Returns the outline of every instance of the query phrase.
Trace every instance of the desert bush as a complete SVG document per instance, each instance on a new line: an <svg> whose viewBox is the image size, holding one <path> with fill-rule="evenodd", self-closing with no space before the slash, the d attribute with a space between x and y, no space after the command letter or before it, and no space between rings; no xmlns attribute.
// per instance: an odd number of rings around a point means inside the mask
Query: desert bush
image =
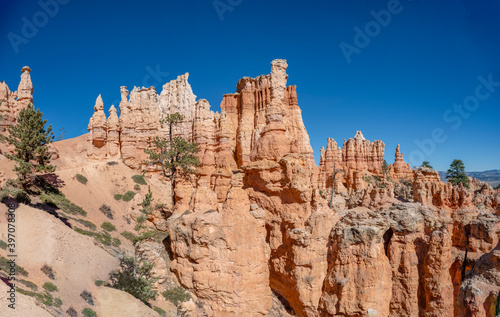
<svg viewBox="0 0 500 317"><path fill-rule="evenodd" d="M160 243L168 236L168 233L159 231L154 229L153 230L147 231L144 232L135 237L133 241L131 242L135 243L147 240L152 240L157 242Z"/></svg>
<svg viewBox="0 0 500 317"><path fill-rule="evenodd" d="M119 247L121 244L121 240L118 238L113 238L112 241L112 245L115 247Z"/></svg>
<svg viewBox="0 0 500 317"><path fill-rule="evenodd" d="M75 176L78 182L79 182L85 185L86 183L87 185L88 179L86 177L80 174L76 174Z"/></svg>
<svg viewBox="0 0 500 317"><path fill-rule="evenodd" d="M179 286L180 287L175 287L171 289L165 290L162 294L165 299L166 300L172 302L176 307L179 302L183 302L188 301L191 297L183 288Z"/></svg>
<svg viewBox="0 0 500 317"><path fill-rule="evenodd" d="M101 224L101 228L107 231L112 232L110 231L115 231L116 229L116 227L112 224L109 222L104 222Z"/></svg>
<svg viewBox="0 0 500 317"><path fill-rule="evenodd" d="M99 209L108 219L113 219L113 216L112 211L110 206L103 203Z"/></svg>
<svg viewBox="0 0 500 317"><path fill-rule="evenodd" d="M30 204L31 203L31 199L27 192L19 188L9 187L11 186L7 186L2 190L0 192L0 202L9 197L10 197L16 200L20 203L26 204Z"/></svg>
<svg viewBox="0 0 500 317"><path fill-rule="evenodd" d="M1 240L0 241L0 248L6 250L8 246L8 245L5 241Z"/></svg>
<svg viewBox="0 0 500 317"><path fill-rule="evenodd" d="M166 311L162 309L159 307L155 306L153 309L162 317L166 317Z"/></svg>
<svg viewBox="0 0 500 317"><path fill-rule="evenodd" d="M93 306L94 304L93 298L91 293L89 291L85 290L81 292L80 296L89 304Z"/></svg>
<svg viewBox="0 0 500 317"><path fill-rule="evenodd" d="M63 302L60 298L55 298L54 301L54 306L59 308L60 307L62 306Z"/></svg>
<svg viewBox="0 0 500 317"><path fill-rule="evenodd" d="M72 307L69 307L67 311L65 312L69 315L67 316L73 317L77 317L78 315L77 311Z"/></svg>
<svg viewBox="0 0 500 317"><path fill-rule="evenodd" d="M44 304L48 306L52 306L53 304L53 297L50 293L46 292L39 294L41 296L37 296L37 299Z"/></svg>
<svg viewBox="0 0 500 317"><path fill-rule="evenodd" d="M122 200L128 202L132 200L136 194L136 193L132 191L128 191L122 196Z"/></svg>
<svg viewBox="0 0 500 317"><path fill-rule="evenodd" d="M48 278L53 280L55 279L55 275L52 267L47 265L48 264L44 264L41 269L41 270Z"/></svg>
<svg viewBox="0 0 500 317"><path fill-rule="evenodd" d="M36 284L30 281L22 279L20 279L19 282L32 290L36 291L38 288Z"/></svg>
<svg viewBox="0 0 500 317"><path fill-rule="evenodd" d="M45 282L42 287L48 291L51 292L58 291L58 290L57 286L50 282Z"/></svg>
<svg viewBox="0 0 500 317"><path fill-rule="evenodd" d="M103 285L104 285L105 282L101 280L96 280L95 283L95 285L99 287Z"/></svg>
<svg viewBox="0 0 500 317"><path fill-rule="evenodd" d="M114 161L109 161L111 162L107 162L107 165L111 166L118 165L118 162Z"/></svg>
<svg viewBox="0 0 500 317"><path fill-rule="evenodd" d="M88 317L96 317L97 315L95 311L90 308L84 308L82 311L83 316Z"/></svg>
<svg viewBox="0 0 500 317"><path fill-rule="evenodd" d="M76 219L76 221L80 223L86 227L92 230L95 230L96 229L96 225L89 221L81 219Z"/></svg>
<svg viewBox="0 0 500 317"><path fill-rule="evenodd" d="M144 175L135 175L133 176L132 177L133 181L138 184L142 185L146 185L147 183L144 177Z"/></svg>
<svg viewBox="0 0 500 317"><path fill-rule="evenodd" d="M137 236L134 234L130 232L126 231L125 231L121 233L122 236L129 240L133 243L135 243L135 239L137 239Z"/></svg>
<svg viewBox="0 0 500 317"><path fill-rule="evenodd" d="M145 261L141 266L135 266L134 259L130 257L125 257L120 260L120 269L112 271L109 275L112 287L127 292L145 303L157 297L157 291L153 289L153 285L156 280L152 275L151 271L154 265Z"/></svg>
<svg viewBox="0 0 500 317"><path fill-rule="evenodd" d="M112 245L111 244L111 236L106 232L102 232L104 233L100 233L96 234L95 239L99 242L106 246Z"/></svg>
<svg viewBox="0 0 500 317"><path fill-rule="evenodd" d="M134 187L134 190L139 191L140 191L140 187L137 183Z"/></svg>
<svg viewBox="0 0 500 317"><path fill-rule="evenodd" d="M119 194L114 194L114 199L118 201L122 199L123 195Z"/></svg>
<svg viewBox="0 0 500 317"><path fill-rule="evenodd" d="M70 214L79 214L83 216L87 216L87 212L81 207L76 205L70 201L62 194L53 194L41 193L40 198L42 202L50 206L61 209L64 212Z"/></svg>
<svg viewBox="0 0 500 317"><path fill-rule="evenodd" d="M4 271L5 272L9 272L11 267L8 259L4 257L0 257L0 269ZM25 276L26 278L29 274L24 268L16 264L16 266L15 264L16 273Z"/></svg>

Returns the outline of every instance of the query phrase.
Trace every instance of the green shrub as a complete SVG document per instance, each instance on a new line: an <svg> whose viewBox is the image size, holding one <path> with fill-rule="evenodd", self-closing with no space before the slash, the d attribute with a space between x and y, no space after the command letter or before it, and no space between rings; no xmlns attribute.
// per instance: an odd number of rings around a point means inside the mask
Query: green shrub
<svg viewBox="0 0 500 317"><path fill-rule="evenodd" d="M118 201L122 199L123 196L120 194L114 194L114 199Z"/></svg>
<svg viewBox="0 0 500 317"><path fill-rule="evenodd" d="M162 309L159 307L155 306L153 309L161 316L164 317L166 317L166 311Z"/></svg>
<svg viewBox="0 0 500 317"><path fill-rule="evenodd" d="M30 281L22 279L19 279L19 282L32 290L36 291L38 288L36 284Z"/></svg>
<svg viewBox="0 0 500 317"><path fill-rule="evenodd" d="M7 249L8 245L7 243L2 240L0 240L0 248L4 249L5 250Z"/></svg>
<svg viewBox="0 0 500 317"><path fill-rule="evenodd" d="M87 303L93 306L94 306L94 303L93 298L91 293L86 290L84 290L80 295Z"/></svg>
<svg viewBox="0 0 500 317"><path fill-rule="evenodd" d="M121 240L118 238L113 238L112 241L112 245L115 247L119 247L121 244Z"/></svg>
<svg viewBox="0 0 500 317"><path fill-rule="evenodd" d="M96 280L95 283L95 285L99 287L103 285L104 285L105 282L101 280Z"/></svg>
<svg viewBox="0 0 500 317"><path fill-rule="evenodd" d="M87 212L81 207L76 205L70 201L62 194L54 194L50 193L50 194L43 193L39 196L43 203L60 209L64 212L70 214L79 214L83 216L87 216Z"/></svg>
<svg viewBox="0 0 500 317"><path fill-rule="evenodd" d="M100 233L95 236L96 240L106 246L107 246L111 245L112 239L111 241L111 236L106 232L102 232L104 233Z"/></svg>
<svg viewBox="0 0 500 317"><path fill-rule="evenodd" d="M97 234L97 233L81 229L77 227L75 227L74 230L78 233L84 235L95 237Z"/></svg>
<svg viewBox="0 0 500 317"><path fill-rule="evenodd" d="M96 230L96 225L89 221L81 219L76 219L76 221L82 224L86 227L92 230Z"/></svg>
<svg viewBox="0 0 500 317"><path fill-rule="evenodd" d="M153 240L160 243L167 237L168 237L168 233L159 231L157 230L149 230L151 231L146 231L142 233L135 237L133 242L135 243L140 242L146 240Z"/></svg>
<svg viewBox="0 0 500 317"><path fill-rule="evenodd" d="M54 301L54 306L59 308L60 307L62 306L63 302L60 298L55 298Z"/></svg>
<svg viewBox="0 0 500 317"><path fill-rule="evenodd" d="M76 174L76 176L75 176L78 182L79 182L85 185L86 183L87 185L88 179L86 177L80 174Z"/></svg>
<svg viewBox="0 0 500 317"><path fill-rule="evenodd" d="M125 231L121 233L122 236L129 240L133 243L135 243L135 241L137 238L138 237L134 234L130 232L126 231Z"/></svg>
<svg viewBox="0 0 500 317"><path fill-rule="evenodd" d="M103 203L99 209L108 219L113 219L113 216L112 211L110 206Z"/></svg>
<svg viewBox="0 0 500 317"><path fill-rule="evenodd" d="M122 200L128 202L132 200L136 194L136 193L132 191L129 191L127 192L123 195Z"/></svg>
<svg viewBox="0 0 500 317"><path fill-rule="evenodd" d="M8 259L4 257L0 257L0 269L4 271L5 272L9 272L11 267L10 268L10 263ZM24 268L16 264L15 266L16 272L16 273L25 276L26 278L29 274Z"/></svg>
<svg viewBox="0 0 500 317"><path fill-rule="evenodd" d="M115 231L116 229L116 227L112 224L109 222L104 222L101 224L101 228L107 231L112 232L110 231Z"/></svg>
<svg viewBox="0 0 500 317"><path fill-rule="evenodd" d="M7 186L2 190L0 192L0 202L1 202L6 198L10 197L16 200L20 203L26 204L30 204L31 203L31 199L27 192L21 189L8 186Z"/></svg>
<svg viewBox="0 0 500 317"><path fill-rule="evenodd" d="M136 266L132 257L125 257L120 260L120 269L112 271L109 275L112 287L123 291L127 292L145 303L148 303L148 301L157 297L157 291L153 289L153 284L157 279L153 277L151 271L154 265L145 261L141 266Z"/></svg>
<svg viewBox="0 0 500 317"><path fill-rule="evenodd" d="M146 185L147 183L144 177L144 175L136 175L132 176L132 178L133 179L135 183L142 185Z"/></svg>
<svg viewBox="0 0 500 317"><path fill-rule="evenodd" d="M140 191L140 187L137 183L134 187L134 190L139 191Z"/></svg>
<svg viewBox="0 0 500 317"><path fill-rule="evenodd" d="M51 267L46 264L44 264L41 269L41 270L48 278L53 280L55 279L55 275L52 267Z"/></svg>
<svg viewBox="0 0 500 317"><path fill-rule="evenodd" d="M48 306L52 306L53 304L53 297L50 293L46 292L43 293L39 295L41 295L39 298L37 295L37 299L41 301L44 304Z"/></svg>
<svg viewBox="0 0 500 317"><path fill-rule="evenodd" d="M183 288L179 286L165 291L162 294L165 299L166 300L172 302L176 307L179 302L183 302L187 301L191 298L189 294L190 293L185 292L184 288Z"/></svg>
<svg viewBox="0 0 500 317"><path fill-rule="evenodd" d="M95 311L90 308L84 308L82 311L83 316L88 317L96 317L97 315Z"/></svg>
<svg viewBox="0 0 500 317"><path fill-rule="evenodd" d="M48 291L51 292L58 291L58 290L57 286L50 282L45 282L42 287Z"/></svg>

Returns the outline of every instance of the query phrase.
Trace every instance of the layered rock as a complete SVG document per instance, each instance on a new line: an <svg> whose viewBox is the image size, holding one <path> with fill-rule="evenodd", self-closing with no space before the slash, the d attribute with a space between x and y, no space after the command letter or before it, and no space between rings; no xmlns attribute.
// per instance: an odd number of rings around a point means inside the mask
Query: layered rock
<svg viewBox="0 0 500 317"><path fill-rule="evenodd" d="M31 70L28 66L22 68L21 78L17 92L11 92L5 82L0 82L0 116L2 117L0 120L0 133L5 133L11 125L15 123L21 109L25 108L28 104L33 103L33 87L30 74Z"/></svg>
<svg viewBox="0 0 500 317"><path fill-rule="evenodd" d="M394 163L389 166L389 171L388 173L389 177L395 180L406 180L410 181L413 180L413 172L409 164L404 162L403 155L404 154L400 152L400 146L398 143L396 150Z"/></svg>

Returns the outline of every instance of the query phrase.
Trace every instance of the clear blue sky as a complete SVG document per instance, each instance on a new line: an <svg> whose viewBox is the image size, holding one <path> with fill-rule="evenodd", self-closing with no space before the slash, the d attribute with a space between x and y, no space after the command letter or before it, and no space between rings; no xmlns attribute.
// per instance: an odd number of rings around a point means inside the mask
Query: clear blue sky
<svg viewBox="0 0 500 317"><path fill-rule="evenodd" d="M276 58L288 59L289 84L297 85L299 103L317 160L327 137L333 137L340 143L361 129L368 140L382 139L386 144L386 160L392 164L396 146L399 142L406 161L416 165L427 159L436 169L445 170L454 158L463 159L468 172L500 168L500 82L500 53L500 1L443 1L404 0L376 1L286 1L234 0L132 1L58 0L62 3L55 14L44 14L38 1L0 1L0 80L5 80L12 90L17 90L21 68L29 64L34 85L34 102L56 130L64 126L67 138L85 134L96 97L102 94L106 109L120 98L119 87L123 85L130 87L154 84L159 92L162 84L186 72L190 72L190 82L197 97L208 99L213 109L218 111L223 94L233 92L238 78L270 73L270 61ZM161 81L147 75L158 67ZM454 108L454 104L463 104L465 99L469 110ZM348 59L341 49L351 49ZM381 10L387 10L385 15L375 18ZM35 31L26 26L35 21ZM486 88L479 77L490 82ZM357 29L366 34L356 37ZM219 5L219 13L213 4ZM45 3L56 1L40 0Z"/></svg>

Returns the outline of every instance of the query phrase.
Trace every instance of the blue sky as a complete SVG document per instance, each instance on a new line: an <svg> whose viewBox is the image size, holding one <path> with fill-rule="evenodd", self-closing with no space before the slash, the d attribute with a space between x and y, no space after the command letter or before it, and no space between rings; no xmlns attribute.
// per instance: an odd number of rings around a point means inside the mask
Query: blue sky
<svg viewBox="0 0 500 317"><path fill-rule="evenodd" d="M0 1L0 80L5 80L12 90L17 90L21 68L29 64L34 85L34 102L56 130L64 126L68 139L85 133L96 97L102 94L106 109L120 99L119 86L156 86L158 92L164 83L186 72L190 72L190 82L197 97L208 99L213 109L219 111L223 93L233 93L239 77L269 74L271 61L276 58L288 59L289 84L297 86L299 102L317 161L321 145L325 147L327 137L333 137L340 143L360 129L368 140L382 139L386 145L386 160L393 163L396 145L400 144L406 160L415 165L426 159L438 170L445 170L454 158L463 159L468 172L500 168L500 137L499 133L500 99L500 1L429 1L420 0L360 1L291 1L225 0L144 1L42 0L38 1ZM45 15L41 4L58 3L58 9L48 5L49 14ZM33 23L35 30L28 28Z"/></svg>

